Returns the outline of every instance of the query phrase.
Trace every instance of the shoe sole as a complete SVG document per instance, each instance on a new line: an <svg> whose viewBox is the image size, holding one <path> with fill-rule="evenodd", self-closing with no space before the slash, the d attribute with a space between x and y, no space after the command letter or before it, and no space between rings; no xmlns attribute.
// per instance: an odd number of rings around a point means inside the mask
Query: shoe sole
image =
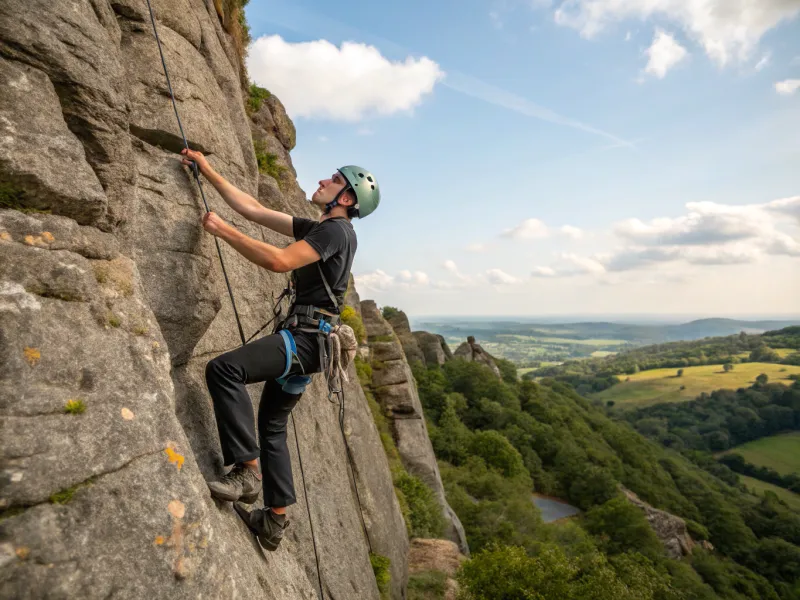
<svg viewBox="0 0 800 600"><path fill-rule="evenodd" d="M252 504L256 502L260 493L257 491L251 494L238 496L217 491L210 489L211 496L214 498L225 501L233 502L240 501L246 504Z"/></svg>
<svg viewBox="0 0 800 600"><path fill-rule="evenodd" d="M258 531L251 527L249 521L249 513L241 508L234 502L234 508L236 512L240 517L246 526L255 536L262 548L268 551L276 551L280 542L276 544L262 540L258 533Z"/></svg>

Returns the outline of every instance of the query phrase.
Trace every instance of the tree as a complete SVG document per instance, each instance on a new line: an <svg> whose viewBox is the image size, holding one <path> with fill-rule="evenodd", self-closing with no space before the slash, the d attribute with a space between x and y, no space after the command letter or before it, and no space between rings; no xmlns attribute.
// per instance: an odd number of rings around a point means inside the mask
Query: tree
<svg viewBox="0 0 800 600"><path fill-rule="evenodd" d="M682 369L678 369L677 372L676 377L680 378L681 377L682 377L684 373L684 369L680 368Z"/></svg>
<svg viewBox="0 0 800 600"><path fill-rule="evenodd" d="M606 402L606 406L609 408L611 408L615 405L615 401L611 400L610 400Z"/></svg>
<svg viewBox="0 0 800 600"><path fill-rule="evenodd" d="M522 457L517 449L511 444L507 438L497 431L480 431L475 433L470 446L470 452L474 455L481 457L489 466L497 469L507 477L513 477L523 474L527 474Z"/></svg>
<svg viewBox="0 0 800 600"><path fill-rule="evenodd" d="M734 365L732 363L728 362L723 365L723 369L726 373L733 370L734 369Z"/></svg>
<svg viewBox="0 0 800 600"><path fill-rule="evenodd" d="M761 373L761 374L757 376L756 381L757 384L762 385L766 385L768 381L768 375L764 373Z"/></svg>

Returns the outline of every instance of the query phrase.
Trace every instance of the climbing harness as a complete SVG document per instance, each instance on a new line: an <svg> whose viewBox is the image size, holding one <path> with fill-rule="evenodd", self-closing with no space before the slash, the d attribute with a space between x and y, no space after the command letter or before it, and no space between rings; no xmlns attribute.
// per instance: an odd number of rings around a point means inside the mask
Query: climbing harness
<svg viewBox="0 0 800 600"><path fill-rule="evenodd" d="M345 409L342 379L347 380L344 370L355 351L340 342L339 331L347 331L339 323L339 314L335 315L314 307L294 306L294 278L274 301L272 318L246 340L223 258L218 238L214 236L215 245L242 344L244 346L271 324L277 323L276 331L282 336L285 345L287 359L285 371L278 380L287 393L302 393L312 378L306 375L290 374L294 365L301 363L297 357L294 337L282 316L281 301L289 296L291 309L289 319L294 319L295 326L298 331L311 331L319 335L321 367L328 383L329 399L335 394L340 396L339 424L343 440L345 445L364 532L371 554L372 546L366 526L355 474L354 460L344 430L344 413ZM316 564L320 597L325 600L317 545L296 424L292 411L291 416L305 500ZM146 1L165 76L170 97L185 149L190 149L180 118L150 0ZM211 212L205 195L197 163L193 161L189 165L200 193L206 212ZM318 261L317 266L327 293L338 313L340 304L330 287ZM369 207L364 216L375 209L379 201L379 192L373 184L373 192L367 203ZM337 348L346 352L344 362L339 358L327 360ZM334 380L339 380L339 388L334 387Z"/></svg>

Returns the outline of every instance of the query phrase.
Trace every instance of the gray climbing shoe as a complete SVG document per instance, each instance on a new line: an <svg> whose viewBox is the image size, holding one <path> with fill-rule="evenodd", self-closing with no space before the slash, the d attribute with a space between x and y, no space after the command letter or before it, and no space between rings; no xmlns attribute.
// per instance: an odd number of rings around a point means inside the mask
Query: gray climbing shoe
<svg viewBox="0 0 800 600"><path fill-rule="evenodd" d="M208 482L208 486L211 492L212 497L222 500L234 502L240 500L245 503L250 504L254 503L257 499L261 488L262 483L253 470L241 465L235 465L232 470L225 475L218 481Z"/></svg>
<svg viewBox="0 0 800 600"><path fill-rule="evenodd" d="M243 520L247 526L256 536L262 548L271 551L275 551L283 538L284 532L289 524L288 518L284 515L278 515L268 508L264 509L256 509L249 511L239 502L235 502L233 506L236 511Z"/></svg>

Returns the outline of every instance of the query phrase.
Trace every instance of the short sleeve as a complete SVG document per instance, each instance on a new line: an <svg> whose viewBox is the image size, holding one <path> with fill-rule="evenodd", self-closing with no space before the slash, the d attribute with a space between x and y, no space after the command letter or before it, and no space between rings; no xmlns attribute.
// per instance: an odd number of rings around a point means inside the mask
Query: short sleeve
<svg viewBox="0 0 800 600"><path fill-rule="evenodd" d="M332 220L328 220L312 228L302 239L308 243L320 256L323 261L327 260L332 256L344 249L347 243L347 237L343 227L340 226Z"/></svg>
<svg viewBox="0 0 800 600"><path fill-rule="evenodd" d="M297 242L302 239L320 222L300 217L293 217L293 236Z"/></svg>

